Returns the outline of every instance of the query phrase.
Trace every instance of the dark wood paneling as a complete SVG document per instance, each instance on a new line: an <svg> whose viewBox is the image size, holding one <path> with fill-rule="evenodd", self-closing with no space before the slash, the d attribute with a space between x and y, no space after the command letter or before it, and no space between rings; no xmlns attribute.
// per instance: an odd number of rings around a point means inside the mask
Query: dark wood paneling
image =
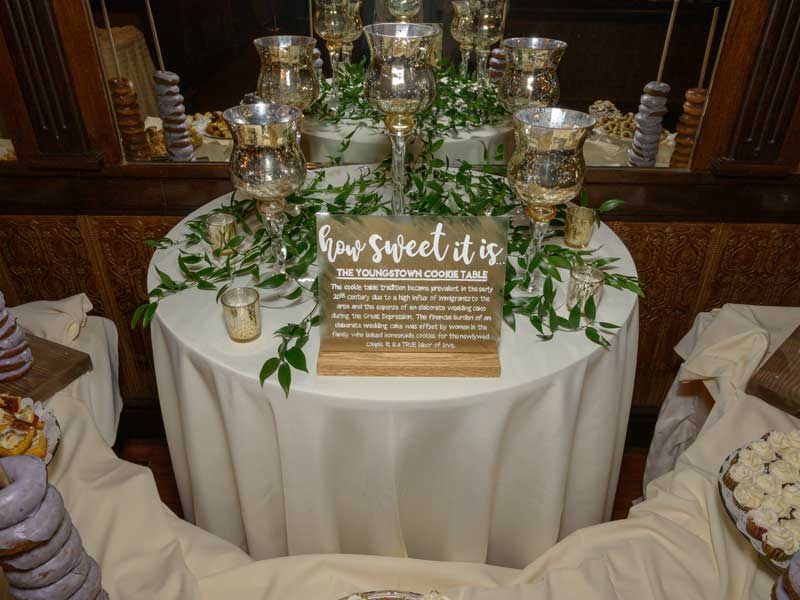
<svg viewBox="0 0 800 600"><path fill-rule="evenodd" d="M90 156L90 145L74 93L61 38L57 25L51 2L29 2L21 0L1 0L0 5L0 23L28 111L36 138L38 151L43 159L71 157L84 159Z"/></svg>

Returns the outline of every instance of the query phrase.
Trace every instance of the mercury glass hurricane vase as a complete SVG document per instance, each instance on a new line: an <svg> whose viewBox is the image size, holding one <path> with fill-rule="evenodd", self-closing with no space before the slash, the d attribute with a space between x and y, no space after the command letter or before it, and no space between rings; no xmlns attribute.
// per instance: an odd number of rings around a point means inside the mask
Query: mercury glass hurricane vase
<svg viewBox="0 0 800 600"><path fill-rule="evenodd" d="M314 28L317 33L326 43L330 58L332 74L331 78L333 99L330 105L338 107L339 99L338 76L340 54L344 44L350 44L350 50L353 42L361 35L359 10L361 2L349 0L316 0L316 9L314 15Z"/></svg>
<svg viewBox="0 0 800 600"><path fill-rule="evenodd" d="M461 53L460 73L465 79L468 74L470 58L475 41L475 33L471 10L470 9L470 0L452 0L453 14L453 18L450 29L452 37L459 45Z"/></svg>
<svg viewBox="0 0 800 600"><path fill-rule="evenodd" d="M524 108L554 106L558 102L560 95L560 87L557 75L557 67L567 48L567 44L562 41L543 38L513 38L502 41L506 59L505 71L498 87L498 93L501 104L512 114Z"/></svg>
<svg viewBox="0 0 800 600"><path fill-rule="evenodd" d="M422 5L422 0L385 0L386 7L390 14L401 22L407 22L418 13Z"/></svg>
<svg viewBox="0 0 800 600"><path fill-rule="evenodd" d="M298 141L298 129L303 114L296 108L281 104L257 103L236 106L224 111L223 116L232 134L233 147L229 165L232 184L235 189L253 197L258 201L258 210L263 216L271 237L271 246L275 260L274 270L279 273L285 272L286 248L283 242L283 230L286 220L286 197L298 190L306 180L306 163Z"/></svg>
<svg viewBox="0 0 800 600"><path fill-rule="evenodd" d="M392 209L394 215L406 213L404 193L406 142L414 127L414 116L428 108L436 97L436 81L431 62L431 55L438 31L432 26L409 23L384 23L371 25L364 28L371 53L371 60L365 75L364 91L366 99L373 108L386 115L385 125L392 144L392 172L393 186Z"/></svg>
<svg viewBox="0 0 800 600"><path fill-rule="evenodd" d="M315 38L304 36L268 36L255 39L253 43L259 55L261 63L257 87L258 95L263 101L288 105L304 111L314 103L319 95L319 84L313 66L313 53L316 43Z"/></svg>
<svg viewBox="0 0 800 600"><path fill-rule="evenodd" d="M343 38L341 53L341 62L346 65L351 63L351 59L353 48L353 43L361 37L363 30L363 24L360 15L362 0L349 0L349 7L348 12L349 18L347 21L347 30Z"/></svg>
<svg viewBox="0 0 800 600"><path fill-rule="evenodd" d="M556 213L555 206L573 199L579 194L583 183L585 168L583 146L596 121L587 113L557 108L528 108L516 112L513 119L515 130L516 148L508 164L508 181L517 196L525 205L525 211L531 222L531 242L528 248L528 262L540 252L551 221ZM533 276L526 292L534 293L538 290Z"/></svg>

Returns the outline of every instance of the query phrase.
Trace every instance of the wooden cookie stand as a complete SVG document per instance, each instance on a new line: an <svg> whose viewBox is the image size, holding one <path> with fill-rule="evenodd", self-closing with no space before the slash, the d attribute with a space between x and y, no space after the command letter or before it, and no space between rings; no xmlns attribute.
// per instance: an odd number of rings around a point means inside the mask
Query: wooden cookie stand
<svg viewBox="0 0 800 600"><path fill-rule="evenodd" d="M0 382L0 392L8 393L16 396L29 397L35 401L44 402L84 374L92 370L92 361L88 354L27 333L28 342L33 356L33 362L30 370L17 380L6 382Z"/></svg>
<svg viewBox="0 0 800 600"><path fill-rule="evenodd" d="M489 353L449 353L379 352L342 352L321 350L317 361L317 374L324 376L365 376L388 377L476 377L483 378L500 377L501 367L497 352Z"/></svg>

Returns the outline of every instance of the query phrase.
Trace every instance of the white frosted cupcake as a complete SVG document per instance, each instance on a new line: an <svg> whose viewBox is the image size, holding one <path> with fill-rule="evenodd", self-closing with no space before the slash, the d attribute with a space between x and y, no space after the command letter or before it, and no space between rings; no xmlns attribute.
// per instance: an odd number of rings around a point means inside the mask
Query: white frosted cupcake
<svg viewBox="0 0 800 600"><path fill-rule="evenodd" d="M789 529L796 538L800 541L800 520L792 518L778 520L779 524Z"/></svg>
<svg viewBox="0 0 800 600"><path fill-rule="evenodd" d="M792 507L783 497L781 493L777 495L769 495L764 497L760 505L760 508L768 508L776 512L777 516L780 518L788 518L791 514Z"/></svg>
<svg viewBox="0 0 800 600"><path fill-rule="evenodd" d="M782 459L794 467L800 469L800 448L787 448L782 451L781 455Z"/></svg>
<svg viewBox="0 0 800 600"><path fill-rule="evenodd" d="M759 490L752 485L743 483L736 486L736 488L733 492L733 496L734 502L738 508L748 511L759 507L764 496L763 492Z"/></svg>
<svg viewBox="0 0 800 600"><path fill-rule="evenodd" d="M757 472L763 471L764 465L764 461L752 450L746 448L741 450L740 450L734 462L738 464L743 464L748 466Z"/></svg>
<svg viewBox="0 0 800 600"><path fill-rule="evenodd" d="M783 500L793 508L800 508L800 485L795 484L791 484L786 486L782 489L781 496Z"/></svg>
<svg viewBox="0 0 800 600"><path fill-rule="evenodd" d="M796 483L800 477L800 471L786 460L778 460L769 464L769 474L775 478L779 484L784 485L782 484Z"/></svg>
<svg viewBox="0 0 800 600"><path fill-rule="evenodd" d="M763 534L767 532L770 528L777 527L779 523L779 519L777 513L773 510L762 506L749 512L746 519L746 529L749 534L757 540L761 541Z"/></svg>
<svg viewBox="0 0 800 600"><path fill-rule="evenodd" d="M800 548L800 543L795 535L786 527L782 525L778 525L769 529L762 537L762 549L767 557L777 561L782 561L787 559L796 553Z"/></svg>
<svg viewBox="0 0 800 600"><path fill-rule="evenodd" d="M777 453L780 453L784 449L788 448L788 437L786 433L779 431L773 431L768 435L767 441L772 449Z"/></svg>
<svg viewBox="0 0 800 600"><path fill-rule="evenodd" d="M731 465L723 477L723 482L729 489L734 490L739 483L747 483L752 484L755 477L756 473L752 468L744 464L736 463Z"/></svg>
<svg viewBox="0 0 800 600"><path fill-rule="evenodd" d="M780 491L782 486L773 475L766 473L755 476L753 483L754 487L766 495L777 495Z"/></svg>
<svg viewBox="0 0 800 600"><path fill-rule="evenodd" d="M787 434L787 443L790 448L800 449L800 430L797 429L792 431Z"/></svg>
<svg viewBox="0 0 800 600"><path fill-rule="evenodd" d="M753 442L748 447L762 462L767 463L776 459L776 453L768 442L760 439Z"/></svg>

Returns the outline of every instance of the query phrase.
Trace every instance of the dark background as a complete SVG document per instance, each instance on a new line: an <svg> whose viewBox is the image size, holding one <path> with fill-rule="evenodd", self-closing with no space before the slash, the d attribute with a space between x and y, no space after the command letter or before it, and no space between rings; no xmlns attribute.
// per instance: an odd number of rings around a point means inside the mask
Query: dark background
<svg viewBox="0 0 800 600"><path fill-rule="evenodd" d="M511 0L505 37L532 36L558 38L570 45L558 71L563 90L560 105L585 111L595 99L611 99L621 110L636 112L644 83L655 79L672 4L672 0ZM276 33L309 35L309 0L151 0L166 67L180 75L188 112L219 110L238 103L244 93L254 89L259 66L252 39ZM667 126L671 129L680 112L685 90L696 86L714 6L713 2L681 0L664 76L672 88ZM143 0L106 0L113 26L134 25L144 32L156 64L151 35ZM449 0L425 0L424 10L417 20L445 23L445 56L457 62L458 50L449 33L451 10ZM381 0L364 0L362 18L365 24L388 20ZM716 36L717 42L721 38L727 15L727 6L723 3ZM90 0L97 26L103 27L99 0ZM367 53L363 38L356 43L355 60ZM711 56L712 62L716 56L716 44ZM327 71L329 63L323 50Z"/></svg>

